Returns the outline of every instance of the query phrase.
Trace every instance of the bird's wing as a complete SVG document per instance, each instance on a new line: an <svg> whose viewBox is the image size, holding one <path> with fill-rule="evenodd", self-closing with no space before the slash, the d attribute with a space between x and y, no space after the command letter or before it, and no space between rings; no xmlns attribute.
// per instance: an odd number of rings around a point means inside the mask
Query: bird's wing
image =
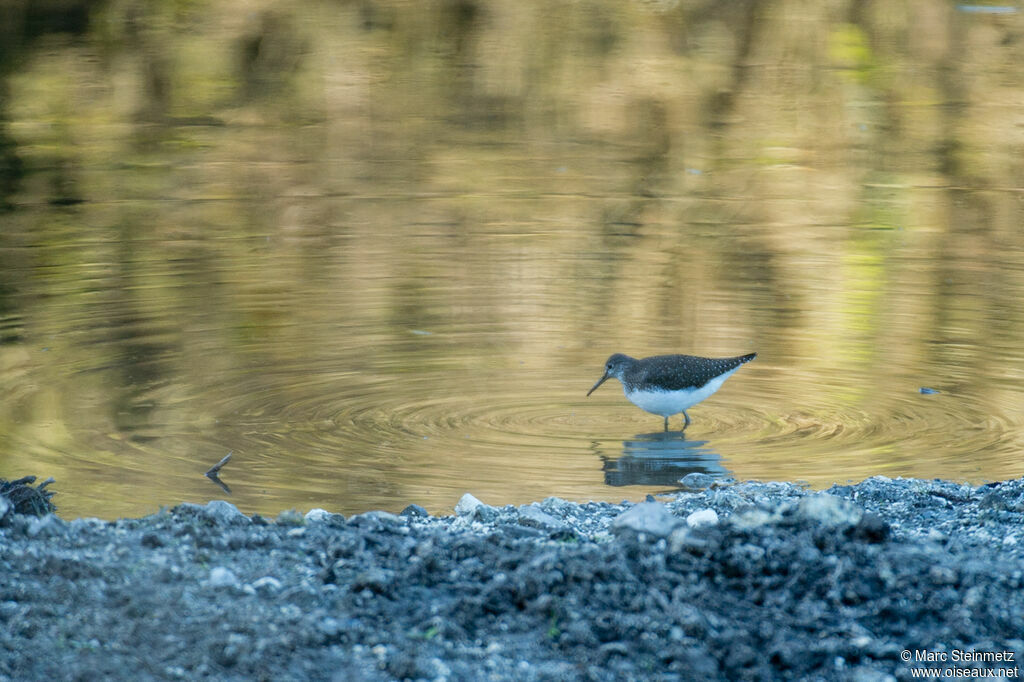
<svg viewBox="0 0 1024 682"><path fill-rule="evenodd" d="M750 359L749 356L714 359L677 355L654 358L654 362L649 363L641 370L643 375L637 378L644 382L657 384L668 390L679 390L691 388L700 388L713 379L740 366Z"/></svg>

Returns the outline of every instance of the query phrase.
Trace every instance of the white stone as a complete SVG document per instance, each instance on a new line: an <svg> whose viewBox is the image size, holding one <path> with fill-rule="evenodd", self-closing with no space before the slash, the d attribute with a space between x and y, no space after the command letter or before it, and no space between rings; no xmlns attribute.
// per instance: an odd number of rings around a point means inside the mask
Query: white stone
<svg viewBox="0 0 1024 682"><path fill-rule="evenodd" d="M714 509L706 508L694 512L688 515L686 519L687 525L692 528L696 528L702 526L709 526L716 525L720 519Z"/></svg>
<svg viewBox="0 0 1024 682"><path fill-rule="evenodd" d="M461 498L455 507L455 513L460 516L468 515L474 512L478 507L485 506L483 502L478 499L471 494L467 492Z"/></svg>
<svg viewBox="0 0 1024 682"><path fill-rule="evenodd" d="M657 537L667 537L678 522L677 518L671 515L663 505L657 502L644 502L635 505L615 518L611 524L612 529L616 531L628 530L642 534L647 534Z"/></svg>
<svg viewBox="0 0 1024 682"><path fill-rule="evenodd" d="M307 522L320 522L328 520L332 515L331 513L321 508L315 508L308 511L304 517Z"/></svg>
<svg viewBox="0 0 1024 682"><path fill-rule="evenodd" d="M219 566L211 569L207 584L215 588L234 587L238 587L239 583L238 579L230 569Z"/></svg>

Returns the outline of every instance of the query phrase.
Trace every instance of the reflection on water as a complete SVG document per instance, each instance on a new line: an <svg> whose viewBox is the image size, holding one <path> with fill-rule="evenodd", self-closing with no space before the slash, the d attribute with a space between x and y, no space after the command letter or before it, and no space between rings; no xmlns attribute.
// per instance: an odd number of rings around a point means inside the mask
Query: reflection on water
<svg viewBox="0 0 1024 682"><path fill-rule="evenodd" d="M202 474L232 451L219 477L246 513L318 506L345 513L419 503L436 512L449 510L466 490L495 505L547 497L633 499L677 485L668 479L690 466L743 478L805 480L815 487L876 474L985 480L1020 476L1024 443L1024 171L1020 114L1021 14L972 11L941 3L726 3L622 2L544 3L467 0L451 3L158 3L40 1L0 22L0 474L54 476L62 514L113 517L226 495ZM693 409L687 442L634 437L662 425L611 392L584 397L609 354L688 353L719 357L753 351L759 360Z"/></svg>
<svg viewBox="0 0 1024 682"><path fill-rule="evenodd" d="M612 486L625 486L638 485L664 487L666 492L684 489L679 480L690 474L705 474L713 479L726 477L730 473L721 463L721 456L708 446L708 441L687 440L681 432L664 431L637 435L631 440L623 441L620 455L602 455L605 484Z"/></svg>

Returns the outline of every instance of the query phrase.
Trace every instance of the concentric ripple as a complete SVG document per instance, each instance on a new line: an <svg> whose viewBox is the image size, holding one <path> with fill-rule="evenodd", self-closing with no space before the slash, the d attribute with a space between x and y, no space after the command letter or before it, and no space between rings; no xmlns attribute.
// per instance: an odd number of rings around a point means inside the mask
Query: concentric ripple
<svg viewBox="0 0 1024 682"><path fill-rule="evenodd" d="M106 467L133 481L136 490L152 488L146 499L200 501L223 494L200 475L230 450L235 456L221 473L239 507L263 513L318 506L348 514L375 508L397 511L413 501L436 513L448 512L463 493L469 492L492 504L521 503L553 496L579 500L632 498L678 488L680 479L691 474L767 480L804 480L819 487L878 474L980 480L1020 476L1024 433L1021 392L1005 384L992 394L945 386L936 394L921 394L917 386L861 392L855 380L818 382L812 390L790 388L784 377L749 372L689 411L693 422L685 433L662 431L662 419L631 406L617 387L585 397L592 378L528 369L520 371L338 367L338 361L295 362L295 366L249 367L197 392L203 400L173 384L157 384L131 398L139 405L161 405L160 411L140 411L137 427L125 417L118 430L94 431L84 448L61 452L61 461L70 468ZM83 513L97 506L113 507L101 494L69 488ZM39 460L49 455L46 448L24 440L13 448ZM154 504L137 511L128 498L116 512L128 514L154 511ZM681 428L681 415L671 419L671 429Z"/></svg>
<svg viewBox="0 0 1024 682"><path fill-rule="evenodd" d="M262 375L258 385L236 390L221 408L242 437L272 469L274 453L287 454L289 467L306 467L325 490L368 488L369 497L410 500L416 495L443 499L442 507L466 490L492 490L515 497L514 491L530 490L532 495L615 497L617 493L596 494L611 460L643 457L645 439L661 433L662 418L637 410L616 390L587 400L579 382L549 377L507 376L502 372L377 376L329 371L321 375L283 378L280 391ZM658 443L659 466L693 456L697 444L707 471L728 471L738 478L805 480L821 485L878 474L977 479L979 468L971 453L984 452L1014 466L1009 454L1021 446L1022 426L1011 410L994 409L990 398L951 390L928 396L913 390L857 400L834 387L799 403L762 382L750 381L691 409L692 425L685 435L673 434L679 447ZM681 427L681 417L672 418L672 429Z"/></svg>

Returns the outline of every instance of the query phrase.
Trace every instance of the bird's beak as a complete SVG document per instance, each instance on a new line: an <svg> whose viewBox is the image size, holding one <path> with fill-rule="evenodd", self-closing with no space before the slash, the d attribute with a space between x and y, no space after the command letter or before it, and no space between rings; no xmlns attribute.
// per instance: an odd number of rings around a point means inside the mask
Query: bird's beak
<svg viewBox="0 0 1024 682"><path fill-rule="evenodd" d="M588 397L595 390L605 381L609 378L610 374L606 372L595 384L590 390L587 394Z"/></svg>

